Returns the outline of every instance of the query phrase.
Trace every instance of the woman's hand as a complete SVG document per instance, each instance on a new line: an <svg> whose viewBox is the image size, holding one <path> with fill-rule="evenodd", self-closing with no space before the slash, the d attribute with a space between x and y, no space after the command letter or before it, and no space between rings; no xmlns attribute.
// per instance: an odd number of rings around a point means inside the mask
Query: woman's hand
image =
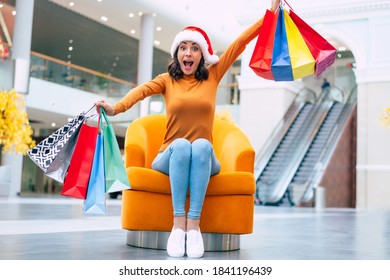
<svg viewBox="0 0 390 280"><path fill-rule="evenodd" d="M278 8L280 4L280 0L271 0L271 6L270 10L273 12L275 12Z"/></svg>
<svg viewBox="0 0 390 280"><path fill-rule="evenodd" d="M101 108L99 107L103 107L105 111L108 116L113 116L115 115L115 111L114 107L109 104L104 101L106 100L100 100L95 103L95 105L98 111L98 113L100 113L99 109Z"/></svg>

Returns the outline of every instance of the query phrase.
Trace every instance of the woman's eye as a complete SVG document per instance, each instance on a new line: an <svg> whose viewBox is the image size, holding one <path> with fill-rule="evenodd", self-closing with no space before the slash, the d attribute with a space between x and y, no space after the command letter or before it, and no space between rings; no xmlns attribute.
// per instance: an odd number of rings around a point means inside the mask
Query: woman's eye
<svg viewBox="0 0 390 280"><path fill-rule="evenodd" d="M198 51L200 49L197 47L193 47L193 51Z"/></svg>

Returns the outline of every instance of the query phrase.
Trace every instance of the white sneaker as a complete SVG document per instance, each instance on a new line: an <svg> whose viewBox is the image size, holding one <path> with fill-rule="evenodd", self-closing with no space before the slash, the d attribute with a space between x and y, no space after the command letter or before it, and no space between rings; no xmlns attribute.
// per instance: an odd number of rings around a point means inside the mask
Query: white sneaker
<svg viewBox="0 0 390 280"><path fill-rule="evenodd" d="M187 232L186 250L188 258L200 258L203 256L204 252L204 245L202 235L200 231L200 230L191 230Z"/></svg>
<svg viewBox="0 0 390 280"><path fill-rule="evenodd" d="M167 242L167 252L169 256L180 258L178 257L183 257L185 253L185 232L181 229L175 229L173 228Z"/></svg>

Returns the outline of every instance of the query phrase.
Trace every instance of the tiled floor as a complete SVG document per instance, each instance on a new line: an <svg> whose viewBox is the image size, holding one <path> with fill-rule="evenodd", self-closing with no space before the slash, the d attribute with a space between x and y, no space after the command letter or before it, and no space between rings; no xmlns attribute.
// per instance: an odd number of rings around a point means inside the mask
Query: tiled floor
<svg viewBox="0 0 390 280"><path fill-rule="evenodd" d="M170 259L164 250L142 249L126 245L126 231L121 229L120 218L121 200L107 200L107 214L98 216L83 214L81 200L59 197L22 198L12 199L0 199L0 260L161 260ZM357 211L353 209L327 209L320 211L310 208L269 207L255 206L255 225L253 234L241 236L241 250L229 252L206 252L203 260L390 260L390 213L381 211Z"/></svg>

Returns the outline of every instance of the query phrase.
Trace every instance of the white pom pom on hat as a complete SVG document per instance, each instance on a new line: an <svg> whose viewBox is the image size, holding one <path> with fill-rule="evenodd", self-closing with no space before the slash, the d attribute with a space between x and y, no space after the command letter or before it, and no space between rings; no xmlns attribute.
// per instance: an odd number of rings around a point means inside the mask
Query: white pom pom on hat
<svg viewBox="0 0 390 280"><path fill-rule="evenodd" d="M171 56L173 57L176 50L180 43L184 41L191 41L197 43L200 47L202 51L203 56L207 64L214 64L219 61L219 57L213 53L213 51L210 40L205 31L198 27L192 26L188 26L178 33L175 37L173 43L171 47Z"/></svg>

